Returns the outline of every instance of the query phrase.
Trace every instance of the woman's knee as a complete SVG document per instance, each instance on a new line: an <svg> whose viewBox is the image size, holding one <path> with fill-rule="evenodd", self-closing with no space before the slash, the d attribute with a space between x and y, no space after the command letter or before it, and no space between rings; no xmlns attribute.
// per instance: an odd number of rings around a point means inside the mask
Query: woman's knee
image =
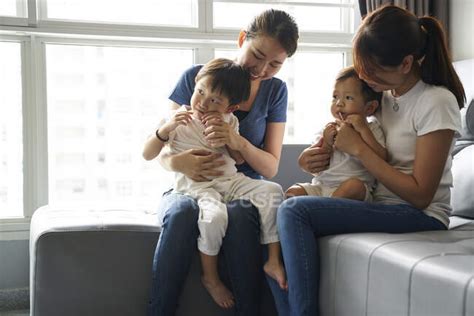
<svg viewBox="0 0 474 316"><path fill-rule="evenodd" d="M243 224L244 225L255 220L258 220L258 210L250 201L241 199L237 199L232 201L227 204L228 220L231 221L237 225Z"/></svg>
<svg viewBox="0 0 474 316"><path fill-rule="evenodd" d="M164 223L169 223L175 225L186 225L195 226L197 222L199 214L199 207L196 201L192 197L181 195L175 194L177 195L172 202L167 204L167 209L165 210Z"/></svg>
<svg viewBox="0 0 474 316"><path fill-rule="evenodd" d="M295 208L294 207L297 201L296 197L291 199L288 199L282 202L277 211L277 220L279 221L284 220L288 218L288 216L292 216L293 213Z"/></svg>
<svg viewBox="0 0 474 316"><path fill-rule="evenodd" d="M286 200L282 202L282 203L278 209L277 214L277 225L279 229L296 219L304 217L306 209L306 203L308 199L305 195L304 197L294 197Z"/></svg>

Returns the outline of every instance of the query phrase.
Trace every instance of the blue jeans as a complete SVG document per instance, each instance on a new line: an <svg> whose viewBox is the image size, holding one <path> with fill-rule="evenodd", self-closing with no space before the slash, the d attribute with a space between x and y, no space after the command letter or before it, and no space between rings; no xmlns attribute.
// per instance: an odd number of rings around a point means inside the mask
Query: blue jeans
<svg viewBox="0 0 474 316"><path fill-rule="evenodd" d="M327 198L311 196L302 196L285 200L278 209L277 222L289 286L288 298L291 315L319 315L319 252L317 238L329 235L364 232L376 232L399 233L432 230L446 230L446 226L436 219L426 215L421 211L407 204L391 205L385 205L345 199Z"/></svg>
<svg viewBox="0 0 474 316"><path fill-rule="evenodd" d="M168 193L163 196L158 213L163 214L161 234L155 251L153 263L151 295L148 315L159 316L175 315L179 297L188 273L192 259L196 255L197 247L197 240L199 233L197 224L199 208L195 200L190 197L175 193ZM228 225L219 256L219 261L225 263L219 266L223 281L232 291L236 302L235 309L237 315L259 315L260 287L256 285L261 283L262 273L259 216L257 209L248 201L236 200L227 204L228 216Z"/></svg>

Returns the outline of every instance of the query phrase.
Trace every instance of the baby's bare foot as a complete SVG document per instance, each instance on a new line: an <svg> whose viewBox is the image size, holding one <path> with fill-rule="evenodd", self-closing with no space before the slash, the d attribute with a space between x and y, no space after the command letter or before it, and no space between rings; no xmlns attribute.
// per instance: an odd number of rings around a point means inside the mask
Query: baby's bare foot
<svg viewBox="0 0 474 316"><path fill-rule="evenodd" d="M274 263L269 261L265 263L264 268L265 273L275 280L276 280L282 290L288 290L288 286L286 278L286 274L283 266L281 262L276 262Z"/></svg>
<svg viewBox="0 0 474 316"><path fill-rule="evenodd" d="M211 296L216 303L221 307L225 309L233 308L234 304L234 299L232 294L221 281L222 280L209 278L205 276L202 276L201 280L204 286Z"/></svg>

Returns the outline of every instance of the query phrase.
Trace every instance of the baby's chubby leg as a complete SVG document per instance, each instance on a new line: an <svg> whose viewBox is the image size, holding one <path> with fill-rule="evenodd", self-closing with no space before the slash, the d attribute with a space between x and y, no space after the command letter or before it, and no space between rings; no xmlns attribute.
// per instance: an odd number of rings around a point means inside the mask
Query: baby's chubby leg
<svg viewBox="0 0 474 316"><path fill-rule="evenodd" d="M232 294L223 283L219 277L217 265L217 258L227 226L227 209L224 203L221 202L221 197L219 193L213 189L209 188L205 190L200 190L196 196L200 210L198 225L200 233L198 240L198 246L200 253L202 268L202 275L201 279L204 286L216 303L223 308L230 308L234 306L234 298Z"/></svg>
<svg viewBox="0 0 474 316"><path fill-rule="evenodd" d="M290 198L296 196L302 196L307 195L307 193L305 189L301 186L297 184L295 184L288 188L285 193L285 198Z"/></svg>
<svg viewBox="0 0 474 316"><path fill-rule="evenodd" d="M286 290L288 289L288 283L287 285L286 275L284 267L281 256L281 248L279 242L276 242L268 244L268 261L264 265L264 269L265 273L275 280L276 280L279 285L281 289Z"/></svg>
<svg viewBox="0 0 474 316"><path fill-rule="evenodd" d="M356 178L350 178L340 184L338 188L334 191L331 197L339 198L343 198L357 200L364 201L366 196L366 188L363 181Z"/></svg>
<svg viewBox="0 0 474 316"><path fill-rule="evenodd" d="M234 298L232 294L222 282L220 278L218 273L217 262L218 260L217 255L211 256L205 254L201 252L200 254L203 273L201 279L202 283L213 299L219 306L226 309L230 308L234 306Z"/></svg>
<svg viewBox="0 0 474 316"><path fill-rule="evenodd" d="M261 180L257 180L246 177L242 177L235 181L228 192L232 199L240 198L245 199L249 199L254 206L258 209L260 217L260 222L261 236L260 240L262 244L268 244L269 259L264 266L264 271L272 278L276 280L282 289L287 289L286 275L281 257L281 253L276 224L276 215L278 207L284 199L284 194L279 184L273 182Z"/></svg>

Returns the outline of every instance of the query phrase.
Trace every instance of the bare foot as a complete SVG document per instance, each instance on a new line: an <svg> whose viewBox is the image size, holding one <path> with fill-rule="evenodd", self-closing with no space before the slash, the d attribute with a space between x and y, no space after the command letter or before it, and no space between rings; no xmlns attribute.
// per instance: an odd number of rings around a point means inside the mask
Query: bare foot
<svg viewBox="0 0 474 316"><path fill-rule="evenodd" d="M286 274L283 266L281 262L276 263L272 263L268 261L264 264L264 269L265 273L275 280L276 280L282 290L288 290L288 286L286 278Z"/></svg>
<svg viewBox="0 0 474 316"><path fill-rule="evenodd" d="M221 281L222 280L216 279L207 278L204 276L202 276L201 280L204 286L211 296L216 303L221 307L225 309L233 308L234 304L234 299L232 294Z"/></svg>

